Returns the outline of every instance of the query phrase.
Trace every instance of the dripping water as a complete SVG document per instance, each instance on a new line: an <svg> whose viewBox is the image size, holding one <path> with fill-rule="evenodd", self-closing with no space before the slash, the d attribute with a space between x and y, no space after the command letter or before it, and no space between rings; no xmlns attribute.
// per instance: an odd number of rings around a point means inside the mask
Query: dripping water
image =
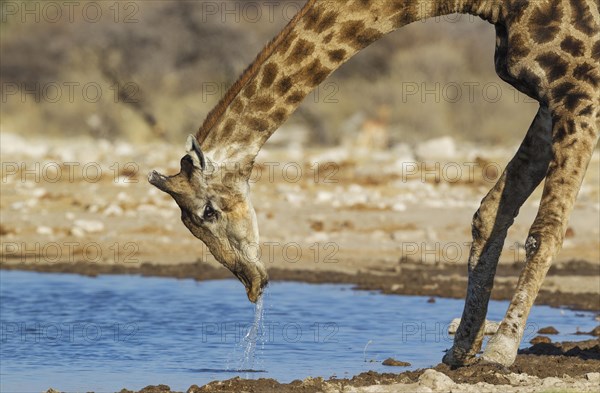
<svg viewBox="0 0 600 393"><path fill-rule="evenodd" d="M245 336L240 341L234 350L234 357L237 363L233 371L242 372L246 373L245 378L251 378L250 373L265 372L261 370L262 360L261 355L264 349L266 339L265 334L265 297L267 298L268 290L265 291L256 302L254 310L254 318L252 323L247 329ZM227 368L231 370L228 363ZM237 355L240 351L242 355Z"/></svg>

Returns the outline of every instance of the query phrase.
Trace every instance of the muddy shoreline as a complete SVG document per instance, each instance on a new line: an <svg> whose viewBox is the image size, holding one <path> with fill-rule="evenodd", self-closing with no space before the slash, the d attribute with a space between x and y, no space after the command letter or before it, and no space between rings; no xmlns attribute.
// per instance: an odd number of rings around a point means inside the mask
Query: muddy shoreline
<svg viewBox="0 0 600 393"><path fill-rule="evenodd" d="M273 268L269 269L270 281L293 281L317 284L352 284L356 290L378 290L385 294L412 295L453 298L464 298L466 288L466 267L458 265L420 266L416 263L405 263L401 269L377 270L368 272L360 271L354 274L344 272L300 270ZM133 266L86 263L87 262L40 264L2 262L0 269L56 273L69 273L93 276L104 274L133 274L152 277L190 278L198 281L233 278L230 272L223 268L202 262L171 264L167 265L148 263ZM591 292L571 293L541 289L535 304L585 311L600 311L600 295ZM516 279L522 267L521 263L499 264L496 281L492 294L493 300L510 300L514 291L514 280L501 280L497 278L507 278ZM598 265L583 261L572 261L551 267L548 275L559 276L598 276Z"/></svg>
<svg viewBox="0 0 600 393"><path fill-rule="evenodd" d="M478 363L468 367L454 368L439 363L433 369L451 378L454 383L475 385L476 391L485 391L485 384L498 385L499 393L505 387L520 387L519 383L532 383L531 380L545 380L552 382L551 378L590 380L600 369L600 340L595 339L578 342L569 342L546 344L538 344L520 351L514 364L508 368L495 365ZM251 392L271 393L302 392L307 393L322 392L345 391L349 388L358 388L376 385L406 384L408 388L416 388L426 369L419 370L394 373L365 372L348 379L331 378L327 380L320 378L308 378L303 381L296 380L284 385L273 379L260 378L255 380L242 379L238 377L223 381L214 381L203 386L192 385L186 393L207 392L213 393L238 392L244 391ZM151 385L142 389L138 393L167 393L172 391L167 385ZM518 374L527 374L516 383L514 376ZM130 390L124 389L119 393L134 393Z"/></svg>

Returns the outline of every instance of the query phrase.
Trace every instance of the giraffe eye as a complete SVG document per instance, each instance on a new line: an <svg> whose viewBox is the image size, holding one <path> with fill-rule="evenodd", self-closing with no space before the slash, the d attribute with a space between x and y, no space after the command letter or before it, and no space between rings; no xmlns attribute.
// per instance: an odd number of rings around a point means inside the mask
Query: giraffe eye
<svg viewBox="0 0 600 393"><path fill-rule="evenodd" d="M203 214L203 219L209 221L215 218L216 216L216 211L212 206L210 203L206 205Z"/></svg>

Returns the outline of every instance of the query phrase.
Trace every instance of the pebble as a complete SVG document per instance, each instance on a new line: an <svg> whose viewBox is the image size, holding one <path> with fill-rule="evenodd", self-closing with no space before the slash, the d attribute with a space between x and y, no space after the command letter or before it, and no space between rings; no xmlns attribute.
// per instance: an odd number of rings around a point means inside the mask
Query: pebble
<svg viewBox="0 0 600 393"><path fill-rule="evenodd" d="M103 214L106 216L121 216L123 213L123 209L118 205L114 204L110 204L104 211Z"/></svg>
<svg viewBox="0 0 600 393"><path fill-rule="evenodd" d="M392 358L388 358L382 362L382 365L388 366L392 366L405 367L411 366L411 363L397 360Z"/></svg>
<svg viewBox="0 0 600 393"><path fill-rule="evenodd" d="M415 149L416 155L423 159L433 161L437 159L453 159L456 155L456 146L453 138L448 136L429 140L419 144Z"/></svg>
<svg viewBox="0 0 600 393"><path fill-rule="evenodd" d="M40 198L47 194L47 193L46 189L39 187L41 188L36 188L31 191L31 194L33 197Z"/></svg>
<svg viewBox="0 0 600 393"><path fill-rule="evenodd" d="M51 227L43 226L38 226L36 229L36 233L42 235L51 235L53 234L53 230Z"/></svg>
<svg viewBox="0 0 600 393"><path fill-rule="evenodd" d="M85 220L79 219L81 220L75 220L74 223L74 228L72 229L78 228L84 231L84 232L91 233L100 232L104 230L104 225L101 221L91 220Z"/></svg>
<svg viewBox="0 0 600 393"><path fill-rule="evenodd" d="M76 237L80 238L85 236L86 232L82 229L78 227L74 227L70 229L70 234Z"/></svg>
<svg viewBox="0 0 600 393"><path fill-rule="evenodd" d="M536 332L539 334L550 334L554 335L555 334L559 334L558 330L552 326L548 326L540 329Z"/></svg>
<svg viewBox="0 0 600 393"><path fill-rule="evenodd" d="M545 344L549 344L553 341L548 337L544 336L537 336L530 340L530 343L535 345L536 344L544 343Z"/></svg>
<svg viewBox="0 0 600 393"><path fill-rule="evenodd" d="M394 203L391 208L392 208L393 211L396 211L401 212L406 210L407 208L405 204L401 202L396 202L398 203Z"/></svg>

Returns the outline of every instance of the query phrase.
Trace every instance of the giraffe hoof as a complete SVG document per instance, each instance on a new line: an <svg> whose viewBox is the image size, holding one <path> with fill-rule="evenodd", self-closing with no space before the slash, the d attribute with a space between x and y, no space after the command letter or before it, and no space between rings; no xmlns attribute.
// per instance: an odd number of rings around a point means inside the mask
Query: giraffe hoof
<svg viewBox="0 0 600 393"><path fill-rule="evenodd" d="M493 363L501 365L506 367L511 366L514 362L516 358L516 352L505 346L502 346L495 342L490 341L490 342L484 351L483 355L481 356L481 360L488 363Z"/></svg>
<svg viewBox="0 0 600 393"><path fill-rule="evenodd" d="M474 358L476 357L463 355L464 356L457 356L457 351L455 351L454 347L447 351L442 360L443 363L449 366L454 367L460 367L467 366L474 363L478 359Z"/></svg>

